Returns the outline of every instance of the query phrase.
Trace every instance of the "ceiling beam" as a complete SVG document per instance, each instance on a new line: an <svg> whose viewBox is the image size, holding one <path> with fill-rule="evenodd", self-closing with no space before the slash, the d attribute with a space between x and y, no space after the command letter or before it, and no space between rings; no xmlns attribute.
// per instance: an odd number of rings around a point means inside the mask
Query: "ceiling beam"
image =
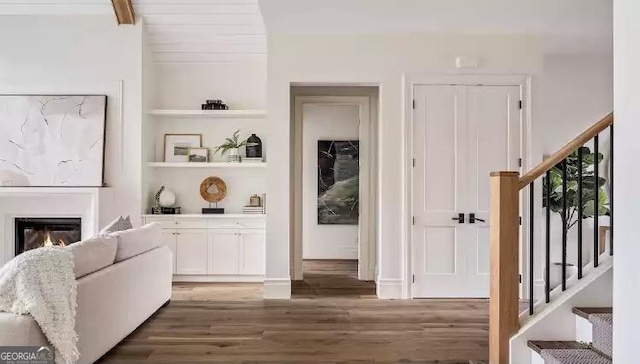
<svg viewBox="0 0 640 364"><path fill-rule="evenodd" d="M117 20L119 25L126 24L131 24L131 25L135 24L135 14L132 2L132 0L111 0Z"/></svg>

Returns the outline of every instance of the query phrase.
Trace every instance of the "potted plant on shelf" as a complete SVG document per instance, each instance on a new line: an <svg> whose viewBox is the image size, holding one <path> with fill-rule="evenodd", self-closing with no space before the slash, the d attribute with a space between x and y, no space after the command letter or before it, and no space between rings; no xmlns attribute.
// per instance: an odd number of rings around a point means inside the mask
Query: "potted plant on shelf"
<svg viewBox="0 0 640 364"><path fill-rule="evenodd" d="M225 142L216 148L215 153L220 152L221 156L228 152L228 162L241 162L240 148L246 145L246 141L239 141L239 136L240 130L236 130L232 136L232 137L225 138Z"/></svg>
<svg viewBox="0 0 640 364"><path fill-rule="evenodd" d="M579 154L577 150L566 158L567 180L567 211L563 215L563 167L561 162L550 170L550 192L549 205L547 207L546 176L543 180L543 206L560 215L561 222L566 223L568 231L578 224L579 211L582 211L582 218L590 222L589 226L593 227L594 216L610 216L608 196L606 188L606 178L599 176L597 182L595 176L595 168L598 168L604 157L600 152L597 156L587 147L581 147L582 157L582 166L579 170L578 160ZM559 282L562 272L562 263L554 263L551 268L551 287L554 287L554 282ZM580 174L582 178L582 200L579 204L579 190ZM573 270L578 269L571 264L567 264ZM593 201L598 191L597 204Z"/></svg>

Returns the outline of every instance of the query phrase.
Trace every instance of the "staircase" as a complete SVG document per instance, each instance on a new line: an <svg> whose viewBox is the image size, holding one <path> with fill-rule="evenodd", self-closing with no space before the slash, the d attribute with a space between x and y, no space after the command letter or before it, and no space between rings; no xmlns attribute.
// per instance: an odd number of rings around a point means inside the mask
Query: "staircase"
<svg viewBox="0 0 640 364"><path fill-rule="evenodd" d="M612 364L612 323L613 319L612 308L608 307L596 308L576 308L571 311L576 315L576 333L583 336L581 341L529 341L528 345L531 350L531 364Z"/></svg>
<svg viewBox="0 0 640 364"><path fill-rule="evenodd" d="M589 364L612 363L612 333L613 315L610 307L612 300L613 210L613 114L609 114L523 176L516 172L495 172L491 173L490 230L491 283L490 298L490 364ZM610 130L609 169L601 172L600 133ZM592 241L585 241L582 222L588 218L593 219ZM545 266L543 274L544 287L536 291L535 266ZM521 297L529 299L528 310L522 314L518 309ZM526 276L524 292L521 296L518 277ZM557 263L552 262L551 253L554 249L561 252ZM569 231L576 224L577 230L575 241L569 238ZM552 229L560 229L561 239L552 239ZM550 272L557 267L560 271L555 284ZM610 218L609 226L599 226L604 215ZM558 214L561 222L554 226L552 214ZM520 253L526 254L526 264L520 264ZM575 261L569 263L570 252Z"/></svg>

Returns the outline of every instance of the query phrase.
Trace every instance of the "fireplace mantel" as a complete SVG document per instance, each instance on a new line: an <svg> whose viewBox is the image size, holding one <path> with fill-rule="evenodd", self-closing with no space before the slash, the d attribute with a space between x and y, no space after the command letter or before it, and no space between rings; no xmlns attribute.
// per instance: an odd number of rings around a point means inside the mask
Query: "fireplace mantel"
<svg viewBox="0 0 640 364"><path fill-rule="evenodd" d="M15 230L14 223L16 218L22 218L35 217L39 218L48 217L80 217L82 221L82 238L85 239L95 235L99 229L100 202L105 200L105 194L110 188L80 187L0 187L0 240L0 265L4 264L14 256L14 248Z"/></svg>
<svg viewBox="0 0 640 364"><path fill-rule="evenodd" d="M27 195L50 194L84 194L99 195L101 191L108 188L85 187L87 188L81 187L0 187L0 197L4 195Z"/></svg>

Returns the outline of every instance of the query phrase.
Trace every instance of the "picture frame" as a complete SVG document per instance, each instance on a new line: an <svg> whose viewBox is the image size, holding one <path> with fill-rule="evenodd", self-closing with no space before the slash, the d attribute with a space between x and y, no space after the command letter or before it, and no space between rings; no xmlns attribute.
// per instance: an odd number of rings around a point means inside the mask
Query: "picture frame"
<svg viewBox="0 0 640 364"><path fill-rule="evenodd" d="M317 181L318 192L317 203L317 225L357 225L359 221L359 140L318 140Z"/></svg>
<svg viewBox="0 0 640 364"><path fill-rule="evenodd" d="M202 134L164 134L164 162L173 163L185 163L189 161L189 148L200 148L202 145Z"/></svg>
<svg viewBox="0 0 640 364"><path fill-rule="evenodd" d="M189 156L188 161L191 163L207 163L209 160L209 148L203 147L192 147L190 148L189 149Z"/></svg>

